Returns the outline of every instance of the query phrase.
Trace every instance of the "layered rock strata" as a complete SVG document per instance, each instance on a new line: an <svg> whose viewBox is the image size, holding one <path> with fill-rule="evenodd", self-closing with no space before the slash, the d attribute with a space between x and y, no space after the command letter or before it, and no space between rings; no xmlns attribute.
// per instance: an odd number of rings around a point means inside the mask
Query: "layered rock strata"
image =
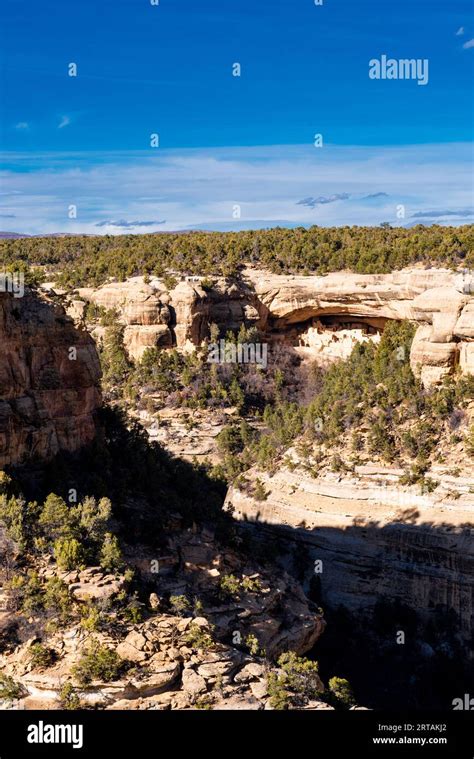
<svg viewBox="0 0 474 759"><path fill-rule="evenodd" d="M71 318L66 315L63 308L28 290L23 297L17 299L8 293L0 293L0 469L7 466L24 464L35 459L48 460L61 451L76 451L92 441L96 432L95 413L101 402L100 385L100 369L95 343L84 329L77 328Z"/></svg>
<svg viewBox="0 0 474 759"><path fill-rule="evenodd" d="M329 474L314 478L300 470L291 471L283 467L273 476L257 473L266 490L266 499L258 501L243 491L230 488L225 504L237 519L258 524L260 529L277 531L300 551L307 550L307 579L313 575L320 581L323 605L327 603L334 607L341 605L353 611L364 609L371 610L379 600L400 602L426 616L438 611L455 613L463 636L468 641L474 621L474 495L474 477L452 476L440 467L431 473L438 484L434 492L421 494L419 486L403 486L398 482L404 471L391 467L368 465L355 468L353 476Z"/></svg>

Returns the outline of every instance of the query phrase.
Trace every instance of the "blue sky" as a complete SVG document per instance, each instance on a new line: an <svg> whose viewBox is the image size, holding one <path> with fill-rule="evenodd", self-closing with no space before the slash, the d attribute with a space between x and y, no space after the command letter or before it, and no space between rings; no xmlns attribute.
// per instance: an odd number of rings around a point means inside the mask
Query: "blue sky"
<svg viewBox="0 0 474 759"><path fill-rule="evenodd" d="M273 224L412 223L416 220L458 223L472 221L472 165L474 21L471 0L397 0L323 0L322 7L309 0L160 0L156 7L148 0L83 0L76 4L52 1L3 0L0 86L2 171L0 175L0 229L30 233L58 231L109 233L154 231L192 227L238 228ZM384 54L393 59L428 59L430 80L423 87L414 80L370 80L369 61ZM323 134L323 148L313 147L314 133ZM77 63L77 77L68 77L68 63ZM150 147L150 134L159 133L159 148ZM231 75L235 62L241 64L241 77ZM69 219L68 208L77 206L77 218Z"/></svg>

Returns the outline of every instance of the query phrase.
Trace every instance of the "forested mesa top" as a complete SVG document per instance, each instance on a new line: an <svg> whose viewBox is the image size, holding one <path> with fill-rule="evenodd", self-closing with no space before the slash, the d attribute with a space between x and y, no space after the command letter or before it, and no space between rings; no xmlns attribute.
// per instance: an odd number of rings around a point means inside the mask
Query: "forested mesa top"
<svg viewBox="0 0 474 759"><path fill-rule="evenodd" d="M323 273L347 269L359 273L382 273L400 269L413 264L474 268L474 225L451 227L419 225L408 229L400 227L299 227L294 229L276 228L259 231L166 233L144 235L39 237L0 240L0 266L18 265L20 261L30 265L43 266L61 275L61 284L68 286L100 285L112 276L120 280L138 274L152 274L160 276L171 269L177 272L229 276L237 273L243 265L251 263L278 273Z"/></svg>

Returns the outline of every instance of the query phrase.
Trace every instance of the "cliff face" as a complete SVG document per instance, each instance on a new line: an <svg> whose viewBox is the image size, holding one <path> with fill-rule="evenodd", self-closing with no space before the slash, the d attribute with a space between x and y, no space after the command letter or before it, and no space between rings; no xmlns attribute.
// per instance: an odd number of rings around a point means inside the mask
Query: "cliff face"
<svg viewBox="0 0 474 759"><path fill-rule="evenodd" d="M78 291L81 298L109 309L116 308L121 322L125 325L124 341L131 358L140 359L146 349L153 346L192 349L208 336L211 323L218 324L223 335L229 329L256 325L268 340L286 341L306 358L325 362L348 356L353 344L368 334L370 339L376 339L387 320L410 320L418 325L410 357L413 370L420 375L425 386L437 384L458 365L464 373L474 373L474 282L466 276L444 269L413 269L386 274L362 275L340 272L323 276L296 276L271 274L254 269L246 269L238 283L217 278L211 287L203 287L203 277L186 277L169 291L161 279L153 278L146 284L140 276L123 283L110 283L97 289L83 288ZM74 300L70 312L79 317L84 304Z"/></svg>
<svg viewBox="0 0 474 759"><path fill-rule="evenodd" d="M60 451L76 451L93 440L95 433L94 414L101 401L99 385L100 367L94 342L86 331L76 328L71 318L67 317L63 309L27 290L24 297L16 299L7 293L0 293L0 467L19 465L35 459L49 460Z"/></svg>
<svg viewBox="0 0 474 759"><path fill-rule="evenodd" d="M440 471L434 471L440 484L434 493L421 495L419 488L398 485L402 471L391 467L360 466L352 476L328 475L314 479L300 470L293 472L283 467L273 477L259 473L267 494L266 501L257 501L240 490L231 487L227 497L227 505L236 518L259 524L260 529L280 530L289 543L307 549L307 579L315 572L320 584L323 605L328 602L333 608L342 605L354 611L373 608L378 600L397 601L428 617L436 608L442 612L455 611L464 638L469 639L474 619L474 525L472 525L474 478L456 478Z"/></svg>

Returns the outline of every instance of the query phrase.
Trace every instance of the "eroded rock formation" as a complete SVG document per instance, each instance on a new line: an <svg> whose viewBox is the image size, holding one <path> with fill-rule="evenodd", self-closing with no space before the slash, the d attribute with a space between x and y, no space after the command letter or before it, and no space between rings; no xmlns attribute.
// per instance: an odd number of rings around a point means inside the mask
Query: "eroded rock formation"
<svg viewBox="0 0 474 759"><path fill-rule="evenodd" d="M124 344L133 359L140 359L147 347L176 347L189 350L199 345L209 334L211 324L216 324L224 335L226 330L255 325L271 340L286 339L304 357L323 361L346 357L353 344L362 338L375 339L388 319L409 320L418 325L410 358L412 367L426 386L437 384L458 365L465 374L474 371L474 282L464 275L445 269L410 269L387 274L363 275L339 272L323 276L277 275L254 269L245 269L239 282L216 279L210 288L201 277L185 277L169 291L162 280L151 278L146 284L141 276L122 283L109 283L97 289L83 288L78 291L80 297L108 309L116 308L125 327ZM77 316L78 306L75 300L71 305L71 313Z"/></svg>
<svg viewBox="0 0 474 759"><path fill-rule="evenodd" d="M35 459L48 460L60 451L75 451L91 442L95 435L95 413L101 401L99 385L100 368L94 341L85 330L77 328L71 318L66 315L63 308L32 292L26 291L24 297L16 299L8 293L0 293L0 469L7 466L22 464Z"/></svg>

